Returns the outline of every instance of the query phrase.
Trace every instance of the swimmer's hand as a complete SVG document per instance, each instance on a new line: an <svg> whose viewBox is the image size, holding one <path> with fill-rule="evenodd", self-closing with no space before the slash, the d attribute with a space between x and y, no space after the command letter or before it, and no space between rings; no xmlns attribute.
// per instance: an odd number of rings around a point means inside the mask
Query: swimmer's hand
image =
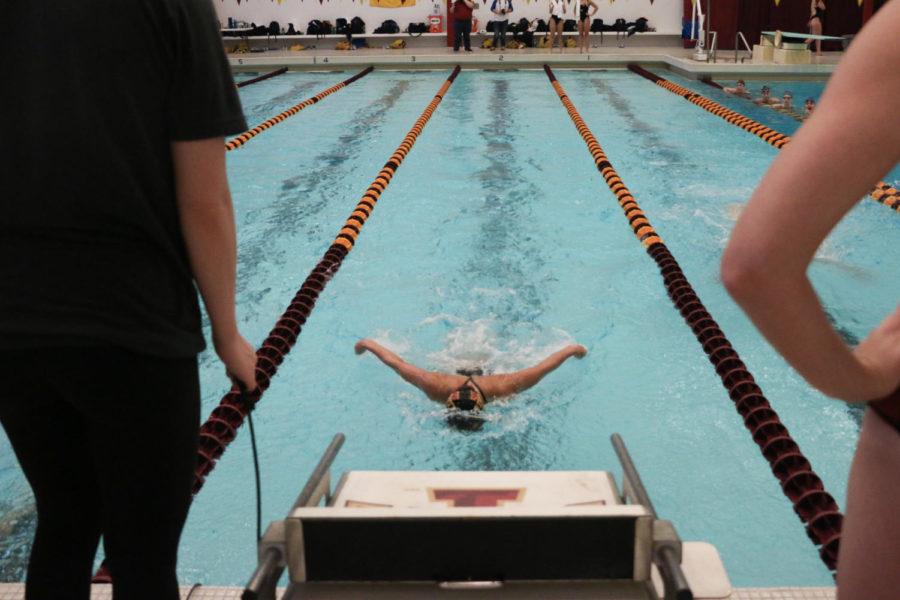
<svg viewBox="0 0 900 600"><path fill-rule="evenodd" d="M254 348L236 331L228 336L219 336L214 333L213 340L215 351L224 364L228 375L242 382L248 391L254 391L257 387L255 371L257 357Z"/></svg>
<svg viewBox="0 0 900 600"><path fill-rule="evenodd" d="M853 351L855 356L869 376L867 382L859 382L866 391L860 390L863 397L871 400L883 398L895 391L900 385L900 305L867 336Z"/></svg>
<svg viewBox="0 0 900 600"><path fill-rule="evenodd" d="M363 354L367 350L371 351L372 349L371 347L372 341L368 339L362 339L356 343L354 347L355 353L359 355Z"/></svg>
<svg viewBox="0 0 900 600"><path fill-rule="evenodd" d="M571 344L566 348L570 355L580 359L586 355L588 351L584 346L577 344Z"/></svg>

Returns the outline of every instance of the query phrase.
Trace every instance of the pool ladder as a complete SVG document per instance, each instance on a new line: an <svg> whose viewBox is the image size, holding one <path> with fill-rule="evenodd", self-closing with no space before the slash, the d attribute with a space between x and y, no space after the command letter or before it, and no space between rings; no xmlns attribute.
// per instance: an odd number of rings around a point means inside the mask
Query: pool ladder
<svg viewBox="0 0 900 600"><path fill-rule="evenodd" d="M735 38L735 65L738 61L738 55L740 51L739 41L742 41L745 48L749 55L749 56L740 56L740 62L743 63L745 59L750 58L752 59L753 53L751 48L747 39L741 31L737 31Z"/></svg>
<svg viewBox="0 0 900 600"><path fill-rule="evenodd" d="M742 64L748 58L752 58L752 50L746 38L742 32L738 31L735 37L735 44L734 42L735 54L734 63L737 64L739 57ZM717 40L718 36L716 31L709 31L710 40L709 49L707 58L707 62L717 63ZM749 56L739 56L739 53L742 51L739 42L743 42L743 45Z"/></svg>

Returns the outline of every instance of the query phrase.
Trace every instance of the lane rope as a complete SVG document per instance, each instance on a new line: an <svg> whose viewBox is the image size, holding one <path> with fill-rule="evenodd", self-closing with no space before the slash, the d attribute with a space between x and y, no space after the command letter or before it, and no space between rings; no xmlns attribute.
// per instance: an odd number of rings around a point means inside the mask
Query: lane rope
<svg viewBox="0 0 900 600"><path fill-rule="evenodd" d="M668 295L693 332L716 371L751 434L802 522L811 540L819 547L820 556L831 571L835 569L843 518L833 497L825 491L824 485L800 450L740 358L698 297L677 262L613 167L603 150L570 100L548 65L544 65L544 70L592 155L597 168L616 197L635 235L660 269Z"/></svg>
<svg viewBox="0 0 900 600"><path fill-rule="evenodd" d="M235 87L241 88L276 76L287 72L288 68L285 66L268 73L237 83Z"/></svg>
<svg viewBox="0 0 900 600"><path fill-rule="evenodd" d="M373 71L374 67L370 66L359 73L297 104L275 116L270 118L253 128L237 136L231 140L225 143L226 151L233 150L240 147L255 136L294 115L301 111L307 107L317 103L322 99L344 88Z"/></svg>
<svg viewBox="0 0 900 600"><path fill-rule="evenodd" d="M344 259L353 247L362 227L371 215L380 197L460 71L460 66L456 66L367 190L323 257L308 276L257 352L256 379L259 389L246 395L254 406L268 387L279 366L295 343L315 304L328 282L336 274ZM200 429L200 443L192 493L196 495L202 487L206 478L229 443L233 441L250 410L241 399L240 390L234 386L224 396Z"/></svg>
<svg viewBox="0 0 900 600"><path fill-rule="evenodd" d="M628 65L629 70L655 83L659 86L679 96L736 126L741 128L753 134L779 149L790 141L790 137L766 126L701 95L689 89L667 80L633 63ZM879 181L869 194L872 199L900 213L900 191L883 181Z"/></svg>

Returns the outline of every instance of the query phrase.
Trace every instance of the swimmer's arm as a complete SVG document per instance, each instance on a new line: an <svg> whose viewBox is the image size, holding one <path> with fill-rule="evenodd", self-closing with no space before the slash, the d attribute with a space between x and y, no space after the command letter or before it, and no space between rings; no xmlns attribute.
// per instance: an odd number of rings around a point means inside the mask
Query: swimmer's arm
<svg viewBox="0 0 900 600"><path fill-rule="evenodd" d="M900 24L900 2L887 3L850 47L814 113L774 161L737 222L722 261L722 281L764 335L800 374L825 394L854 403L887 396L900 384L900 311L893 312L855 351L848 348L830 324L806 273L817 248L839 220L870 190L872 185L900 160L900 128L884 126L897 120L896 98L900 97L900 56L896 44L896 31Z"/></svg>
<svg viewBox="0 0 900 600"><path fill-rule="evenodd" d="M427 371L407 362L396 354L371 339L362 339L355 346L355 350L358 355L368 350L386 365L390 367L406 381L423 391L430 399L443 402L452 391L452 378L443 374Z"/></svg>
<svg viewBox="0 0 900 600"><path fill-rule="evenodd" d="M557 368L572 356L582 357L588 352L584 347L576 344L572 344L552 354L536 365L513 373L491 376L484 378L483 388L486 394L492 397L506 396L521 392L530 388L539 382L544 376Z"/></svg>

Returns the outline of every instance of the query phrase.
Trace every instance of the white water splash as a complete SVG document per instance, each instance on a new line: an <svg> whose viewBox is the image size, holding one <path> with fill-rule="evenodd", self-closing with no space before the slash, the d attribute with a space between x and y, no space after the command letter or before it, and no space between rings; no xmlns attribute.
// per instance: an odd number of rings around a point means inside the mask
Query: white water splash
<svg viewBox="0 0 900 600"><path fill-rule="evenodd" d="M423 326L436 322L451 323L455 326L445 336L444 348L428 354L428 360L438 368L450 372L460 369L482 368L487 373L499 373L517 370L535 364L553 352L573 342L573 336L561 329L541 330L526 324L516 338L502 339L495 331L495 321L492 317L468 321L448 315L436 315L423 320Z"/></svg>

